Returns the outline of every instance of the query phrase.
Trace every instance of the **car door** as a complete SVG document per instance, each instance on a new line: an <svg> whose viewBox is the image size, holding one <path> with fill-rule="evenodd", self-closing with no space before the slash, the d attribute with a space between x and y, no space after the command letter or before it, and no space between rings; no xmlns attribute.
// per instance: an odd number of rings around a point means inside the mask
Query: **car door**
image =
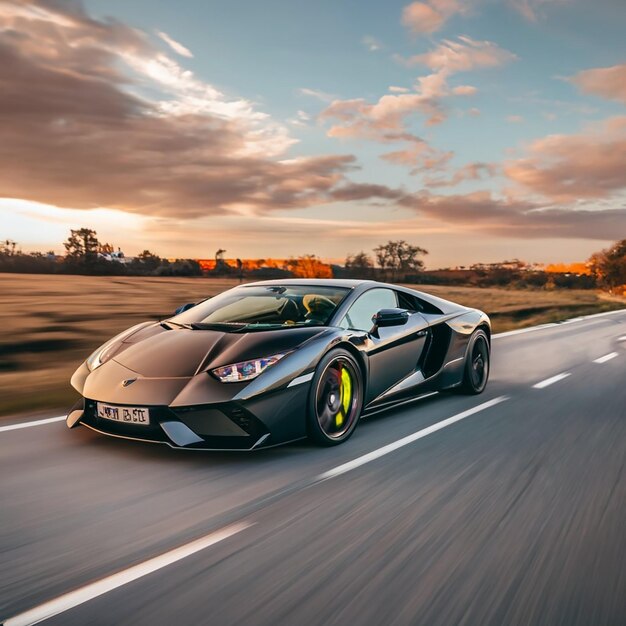
<svg viewBox="0 0 626 626"><path fill-rule="evenodd" d="M348 310L340 323L341 327L368 332L365 345L365 349L369 362L369 374L365 402L368 404L386 392L389 400L393 399L394 392L392 388L398 383L416 371L419 359L425 344L428 324L424 317L417 311L410 311L407 323L400 326L380 328L376 336L370 333L373 325L372 318L380 309L399 307L397 292L389 288L373 288L360 295Z"/></svg>

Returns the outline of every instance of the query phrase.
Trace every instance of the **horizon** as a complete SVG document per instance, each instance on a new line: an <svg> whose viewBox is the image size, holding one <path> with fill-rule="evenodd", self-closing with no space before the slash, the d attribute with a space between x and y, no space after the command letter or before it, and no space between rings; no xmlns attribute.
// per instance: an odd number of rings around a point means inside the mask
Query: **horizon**
<svg viewBox="0 0 626 626"><path fill-rule="evenodd" d="M0 142L2 239L16 240L25 252L51 249L58 253L71 228L87 227L132 257L146 248L164 258L211 258L218 247L226 249L228 258L288 258L310 253L334 262L392 239L404 239L429 251L424 260L428 269L521 259L538 264L581 262L626 234L626 112L626 47L623 42L626 11L620 0L601 0L591 13L583 0L471 0L338 4L327 0L311 6L303 1L231 4L189 2L184 15L169 3L108 1L62 2L0 0L2 79Z"/></svg>

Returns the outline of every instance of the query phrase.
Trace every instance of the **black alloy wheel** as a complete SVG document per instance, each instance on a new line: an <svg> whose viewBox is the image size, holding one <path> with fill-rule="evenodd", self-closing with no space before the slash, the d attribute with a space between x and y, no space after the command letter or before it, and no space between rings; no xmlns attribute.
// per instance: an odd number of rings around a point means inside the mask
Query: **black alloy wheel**
<svg viewBox="0 0 626 626"><path fill-rule="evenodd" d="M488 382L490 367L490 350L489 341L484 331L479 329L471 336L467 349L463 382L461 386L461 392L469 394L479 394L483 392Z"/></svg>
<svg viewBox="0 0 626 626"><path fill-rule="evenodd" d="M318 444L327 446L336 445L345 441L352 435L360 417L363 399L363 388L361 371L353 356L345 349L335 349L326 354L320 362L312 382L309 405L308 426L309 435Z"/></svg>

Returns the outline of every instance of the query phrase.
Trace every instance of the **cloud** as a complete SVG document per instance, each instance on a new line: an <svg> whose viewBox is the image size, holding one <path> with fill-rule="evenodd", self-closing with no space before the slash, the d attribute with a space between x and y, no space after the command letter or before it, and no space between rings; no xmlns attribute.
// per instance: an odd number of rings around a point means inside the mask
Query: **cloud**
<svg viewBox="0 0 626 626"><path fill-rule="evenodd" d="M429 170L440 171L450 160L454 153L437 150L409 131L409 122L417 113L425 118L425 125L430 126L442 123L448 115L443 101L450 97L464 97L476 94L478 89L471 85L448 86L448 78L456 73L482 67L494 67L514 59L515 55L488 41L476 41L468 37L459 37L457 41L446 40L427 53L415 56L408 60L409 64L424 64L434 72L416 78L413 92L405 88L392 86L377 102L371 103L362 98L332 101L320 114L320 120L332 123L327 132L328 137L347 139L365 139L385 144L396 142L406 142L405 148L380 155L383 159L391 163L410 167L413 174Z"/></svg>
<svg viewBox="0 0 626 626"><path fill-rule="evenodd" d="M414 2L404 7L401 19L402 24L414 35L429 34L439 30L449 18L458 13L466 13L468 9L467 5L460 1L454 0L428 0L425 2Z"/></svg>
<svg viewBox="0 0 626 626"><path fill-rule="evenodd" d="M377 39L372 36L368 35L362 38L362 44L367 47L370 52L376 52L382 49L383 47L382 43Z"/></svg>
<svg viewBox="0 0 626 626"><path fill-rule="evenodd" d="M535 22L544 16L544 9L550 5L565 4L571 0L509 0L510 6L528 20L528 21Z"/></svg>
<svg viewBox="0 0 626 626"><path fill-rule="evenodd" d="M524 122L524 120L523 116L519 115L509 115L506 117L506 121L510 123L517 124Z"/></svg>
<svg viewBox="0 0 626 626"><path fill-rule="evenodd" d="M479 180L496 175L498 168L497 164L478 162L473 162L465 165L458 169L448 179L434 177L430 175L424 178L424 184L428 187L432 188L449 187L453 187L465 181L472 181Z"/></svg>
<svg viewBox="0 0 626 626"><path fill-rule="evenodd" d="M437 149L419 138L414 137L405 149L389 152L381 155L382 159L394 164L406 166L411 168L410 174L414 175L426 172L443 172L454 155L453 151L442 151Z"/></svg>
<svg viewBox="0 0 626 626"><path fill-rule="evenodd" d="M319 90L307 88L300 88L297 92L301 95L312 97L323 102L327 103L332 102L335 98L335 96L326 92Z"/></svg>
<svg viewBox="0 0 626 626"><path fill-rule="evenodd" d="M405 60L406 64L410 66L418 64L424 65L435 71L450 74L469 71L474 69L495 67L503 65L516 59L516 55L493 42L485 40L481 41L465 36L460 36L455 40L444 40L435 48L425 53L412 56Z"/></svg>
<svg viewBox="0 0 626 626"><path fill-rule="evenodd" d="M290 119L289 122L291 125L302 127L307 126L311 119L309 114L302 110L298 110L295 117Z"/></svg>
<svg viewBox="0 0 626 626"><path fill-rule="evenodd" d="M574 84L583 92L609 99L618 101L626 104L626 62L625 64L617 65L610 67L597 68L585 70L578 73L569 79Z"/></svg>
<svg viewBox="0 0 626 626"><path fill-rule="evenodd" d="M425 114L427 126L440 123L447 118L441 101L448 96L466 96L475 94L478 90L472 85L462 85L452 88L448 87L448 78L454 74L482 67L496 67L516 58L514 54L489 41L477 41L461 35L457 41L446 40L429 52L411 57L406 62L411 65L422 64L429 67L434 72L417 78L413 92L397 87L390 87L390 93L383 96L373 105L363 99L335 100L321 113L321 119L335 119L340 122L329 130L329 136L340 137L358 137L374 139L379 132L404 131L404 118L417 113Z"/></svg>
<svg viewBox="0 0 626 626"><path fill-rule="evenodd" d="M156 34L166 43L170 46L173 51L182 56L189 58L193 58L193 54L190 50L180 43L171 38L168 34L162 31L156 31Z"/></svg>
<svg viewBox="0 0 626 626"><path fill-rule="evenodd" d="M610 198L614 193L626 190L626 178L624 174L624 163L626 163L626 116L615 116L589 126L581 133L569 135L551 135L533 142L529 147L527 156L506 162L504 166L504 174L521 187L540 195L553 202L564 203L594 199ZM626 228L626 222L621 229Z"/></svg>
<svg viewBox="0 0 626 626"><path fill-rule="evenodd" d="M453 88L451 91L454 95L462 95L467 96L474 95L479 91L476 87L469 85L461 85Z"/></svg>
<svg viewBox="0 0 626 626"><path fill-rule="evenodd" d="M427 118L427 123L431 125L442 121L444 115L439 102L428 95L421 93L408 93L406 94L389 94L382 97L374 104L368 103L364 99L336 100L323 110L319 116L322 121L335 120L335 124L328 129L328 136L338 138L360 138L389 143L391 136L396 140L400 140L407 135L405 126L406 118L417 113L423 113Z"/></svg>
<svg viewBox="0 0 626 626"><path fill-rule="evenodd" d="M423 216L445 222L452 223L459 229L516 238L573 238L614 240L617 232L621 232L626 221L626 208L608 209L581 209L555 208L521 199L507 198L495 198L488 190L466 194L444 195L436 195L429 192L424 192L402 199L401 204Z"/></svg>
<svg viewBox="0 0 626 626"><path fill-rule="evenodd" d="M444 17L437 11L428 4L420 2L414 2L404 7L402 15L402 24L410 30L414 34L428 34L440 29L445 20Z"/></svg>
<svg viewBox="0 0 626 626"><path fill-rule="evenodd" d="M348 175L358 167L352 155L324 155L289 159L286 152L294 142L285 125L276 122L246 99L229 97L195 76L152 45L147 34L112 19L97 20L89 16L79 3L0 2L0 138L0 168L3 174L2 195L80 209L106 207L143 215L188 218L236 212L262 212L335 202L338 197L366 199L385 199L389 193L385 188L364 187L351 182Z"/></svg>

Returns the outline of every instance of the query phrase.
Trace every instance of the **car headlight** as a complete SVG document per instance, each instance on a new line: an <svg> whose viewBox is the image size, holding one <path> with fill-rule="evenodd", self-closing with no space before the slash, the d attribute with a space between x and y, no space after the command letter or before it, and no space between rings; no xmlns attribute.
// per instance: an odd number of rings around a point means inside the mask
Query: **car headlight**
<svg viewBox="0 0 626 626"><path fill-rule="evenodd" d="M269 367L274 364L286 355L286 352L268 357L240 362L220 367L212 370L211 373L222 382L239 382L251 380L258 376Z"/></svg>

